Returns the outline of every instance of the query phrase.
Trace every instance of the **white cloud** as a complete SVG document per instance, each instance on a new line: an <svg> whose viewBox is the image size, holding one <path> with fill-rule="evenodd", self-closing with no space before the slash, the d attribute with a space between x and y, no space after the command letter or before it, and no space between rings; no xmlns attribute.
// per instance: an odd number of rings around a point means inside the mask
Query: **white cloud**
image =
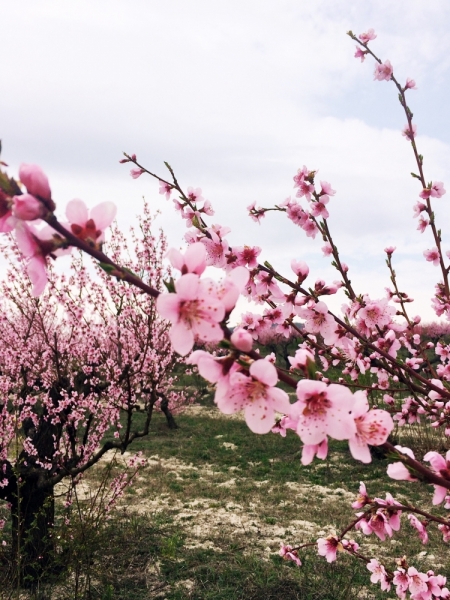
<svg viewBox="0 0 450 600"><path fill-rule="evenodd" d="M312 243L282 215L270 215L259 228L245 216L245 206L254 200L263 205L272 205L292 193L292 176L303 163L319 170L319 177L331 182L338 193L331 203L331 225L358 289L380 297L388 277L383 270L383 247L397 244L398 268L407 289L430 318L429 299L436 270L423 260L422 251L433 245L429 235L416 233L411 211L419 190L409 173L415 169L409 144L398 134L404 123L392 85L372 81L373 64L354 61L354 45L344 34L350 28L357 34L373 26L379 34L373 45L383 58L390 58L401 81L408 76L416 78L421 89L410 96L417 117L420 148L424 155L427 179L449 181L449 127L435 106L447 109L450 6L445 0L408 0L349 3L345 0L245 0L166 0L141 0L100 2L85 1L25 0L2 7L2 82L7 91L0 96L1 131L5 158L15 169L21 161L39 163L50 175L56 200L62 205L73 197L81 197L91 205L110 198L119 205L119 218L127 226L139 210L143 193L164 211L163 223L173 244L180 245L184 227L157 193L157 186L142 178L132 182L127 167L117 164L122 150L136 152L143 163L160 174L163 159L171 162L183 184L201 186L218 211L213 221L232 226L231 244L253 243L264 246L264 256L287 270L291 254L309 260L314 277L335 278L320 252L320 239ZM438 201L436 213L440 223L449 223L446 197Z"/></svg>

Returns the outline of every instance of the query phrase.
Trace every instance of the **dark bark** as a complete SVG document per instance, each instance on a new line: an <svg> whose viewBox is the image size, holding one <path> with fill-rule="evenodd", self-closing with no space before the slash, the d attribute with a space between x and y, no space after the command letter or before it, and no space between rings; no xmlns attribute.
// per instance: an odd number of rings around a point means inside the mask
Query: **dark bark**
<svg viewBox="0 0 450 600"><path fill-rule="evenodd" d="M53 488L40 488L35 477L21 481L11 499L12 531L12 541L13 561L16 566L17 576L22 585L33 588L45 573L49 574L50 567L54 557L54 549L52 533L54 521L54 497Z"/></svg>
<svg viewBox="0 0 450 600"><path fill-rule="evenodd" d="M161 398L160 407L162 411L165 415L167 420L168 426L171 429L175 429L179 428L169 408L169 402L167 398L164 394L159 394Z"/></svg>

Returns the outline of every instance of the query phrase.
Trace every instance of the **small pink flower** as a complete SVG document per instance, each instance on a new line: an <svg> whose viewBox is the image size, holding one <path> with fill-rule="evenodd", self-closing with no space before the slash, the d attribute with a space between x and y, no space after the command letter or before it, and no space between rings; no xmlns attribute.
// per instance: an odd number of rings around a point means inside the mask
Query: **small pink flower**
<svg viewBox="0 0 450 600"><path fill-rule="evenodd" d="M320 181L321 187L321 191L320 196L324 195L331 196L335 195L336 191L332 189L331 184L325 181Z"/></svg>
<svg viewBox="0 0 450 600"><path fill-rule="evenodd" d="M169 334L173 348L182 356L188 354L192 348L196 338L206 342L217 342L223 339L223 332L219 324L225 316L225 305L214 294L208 281L200 281L198 274L188 273L179 278L175 283L176 293L161 294L157 299L157 309L161 316L171 321L172 325Z"/></svg>
<svg viewBox="0 0 450 600"><path fill-rule="evenodd" d="M304 379L297 384L297 395L298 401L291 407L290 416L298 420L297 433L305 445L315 445L319 444L329 435L335 439L348 439L354 435L356 428L354 420L351 413L354 402L353 396L349 389L336 384L327 386L324 382Z"/></svg>
<svg viewBox="0 0 450 600"><path fill-rule="evenodd" d="M291 545L285 545L281 544L281 548L280 549L279 554L282 558L286 560L290 560L296 563L298 567L302 565L301 561L298 556L297 550L293 550Z"/></svg>
<svg viewBox="0 0 450 600"><path fill-rule="evenodd" d="M173 187L169 184L160 180L159 185L160 183L159 193L163 195L165 195L166 200L169 200L170 198Z"/></svg>
<svg viewBox="0 0 450 600"><path fill-rule="evenodd" d="M310 464L316 456L321 460L323 460L327 457L328 451L328 441L326 437L320 444L306 445L303 446L301 460L302 465L306 466Z"/></svg>
<svg viewBox="0 0 450 600"><path fill-rule="evenodd" d="M435 451L430 451L424 456L424 460L430 463L433 471L438 475L448 480L450 479L450 451L447 451L445 458ZM440 504L445 498L448 492L447 488L438 485L434 485L435 492L433 498L433 504L436 505Z"/></svg>
<svg viewBox="0 0 450 600"><path fill-rule="evenodd" d="M115 217L117 209L114 203L107 201L99 204L89 211L86 205L82 200L74 199L67 204L66 211L66 215L69 222L72 233L80 239L95 243L102 242L104 238L104 231L111 224Z"/></svg>
<svg viewBox="0 0 450 600"><path fill-rule="evenodd" d="M130 174L133 179L137 179L138 178L145 172L144 169L140 168L134 168L130 170Z"/></svg>
<svg viewBox="0 0 450 600"><path fill-rule="evenodd" d="M20 220L30 221L42 218L46 212L45 206L34 196L30 194L25 194L13 197L12 215Z"/></svg>
<svg viewBox="0 0 450 600"><path fill-rule="evenodd" d="M309 273L309 268L306 262L300 260L300 261L293 259L291 262L291 268L293 272L297 275L299 282L302 283L307 277Z"/></svg>
<svg viewBox="0 0 450 600"><path fill-rule="evenodd" d="M359 494L356 501L351 504L352 508L357 509L363 508L365 505L371 502L371 500L367 493L366 485L362 482L360 482Z"/></svg>
<svg viewBox="0 0 450 600"><path fill-rule="evenodd" d="M440 256L437 247L432 248L432 249L424 251L423 254L426 259L428 262L432 262L434 266L438 266L440 263Z"/></svg>
<svg viewBox="0 0 450 600"><path fill-rule="evenodd" d="M411 124L411 128L407 123L402 130L402 135L406 138L411 141L415 138L417 131L417 127L415 124Z"/></svg>
<svg viewBox="0 0 450 600"><path fill-rule="evenodd" d="M384 63L376 65L374 75L374 80L382 81L384 80L389 81L393 73L393 69L391 64L389 60L386 60Z"/></svg>
<svg viewBox="0 0 450 600"><path fill-rule="evenodd" d="M417 89L416 84L416 83L413 79L407 78L406 83L404 87L404 90L411 89L417 90L415 89Z"/></svg>
<svg viewBox="0 0 450 600"><path fill-rule="evenodd" d="M391 463L387 468L387 475L393 479L400 480L413 481L417 481L417 479L413 477L410 472L405 465L401 462ZM413 459L415 458L413 451L406 447L397 446L394 447L400 452L408 456Z"/></svg>
<svg viewBox="0 0 450 600"><path fill-rule="evenodd" d="M328 256L332 254L333 250L331 245L328 241L321 249L324 255L324 256Z"/></svg>
<svg viewBox="0 0 450 600"><path fill-rule="evenodd" d="M286 392L276 387L278 376L276 368L269 361L262 359L251 363L248 376L238 371L230 375L228 389L216 390L215 400L220 410L226 414L231 414L243 409L246 422L251 431L261 434L268 433L275 424L275 412L287 414L290 409L289 397Z"/></svg>
<svg viewBox="0 0 450 600"><path fill-rule="evenodd" d="M372 572L370 580L373 584L374 583L380 582L381 586L381 590L385 591L389 591L391 586L389 582L385 568L375 559L371 559L367 565L367 569Z"/></svg>
<svg viewBox="0 0 450 600"><path fill-rule="evenodd" d="M386 247L384 250L389 256L393 254L396 249L396 247L392 246L388 246L390 247Z"/></svg>
<svg viewBox="0 0 450 600"><path fill-rule="evenodd" d="M390 433L394 427L393 421L389 413L380 409L375 409L369 410L369 406L365 392L358 391L354 393L355 403L352 411L352 415L355 420L356 432L354 436L349 439L349 447L353 457L365 463L371 462L371 455L368 445L378 446L385 443Z"/></svg>
<svg viewBox="0 0 450 600"><path fill-rule="evenodd" d="M191 244L183 255L179 250L172 248L168 251L166 256L168 257L173 267L179 270L182 275L189 273L193 273L200 275L206 270L206 249L203 243L197 242L192 244Z"/></svg>
<svg viewBox="0 0 450 600"><path fill-rule="evenodd" d="M354 55L355 58L360 58L362 63L364 61L366 57L367 51L364 51L360 46L356 46L356 51Z"/></svg>
<svg viewBox="0 0 450 600"><path fill-rule="evenodd" d="M250 333L246 330L242 328L236 328L231 335L230 340L233 345L239 350L244 352L248 352L252 349L253 343L253 339Z"/></svg>
<svg viewBox="0 0 450 600"><path fill-rule="evenodd" d="M431 187L430 192L431 197L441 198L446 192L446 191L443 186L443 182L433 182Z"/></svg>
<svg viewBox="0 0 450 600"><path fill-rule="evenodd" d="M335 536L331 535L326 538L321 538L317 540L318 552L319 556L324 556L329 563L335 561L337 557L337 551L342 551L343 547L341 541Z"/></svg>
<svg viewBox="0 0 450 600"><path fill-rule="evenodd" d="M288 359L291 364L291 369L295 369L306 370L309 364L313 365L315 364L315 360L314 356L310 350L303 348L299 348L296 352L294 357L288 357Z"/></svg>
<svg viewBox="0 0 450 600"><path fill-rule="evenodd" d="M418 531L419 535L420 538L423 544L429 543L428 542L428 534L425 526L423 522L422 522L413 514L409 514L408 519L413 527Z"/></svg>
<svg viewBox="0 0 450 600"><path fill-rule="evenodd" d="M20 180L25 186L29 194L48 200L51 200L51 191L47 177L39 166L32 164L22 164L19 169L19 176Z"/></svg>
<svg viewBox="0 0 450 600"><path fill-rule="evenodd" d="M375 33L373 28L370 28L368 31L359 35L359 38L362 43L366 44L370 41L375 39L377 36Z"/></svg>

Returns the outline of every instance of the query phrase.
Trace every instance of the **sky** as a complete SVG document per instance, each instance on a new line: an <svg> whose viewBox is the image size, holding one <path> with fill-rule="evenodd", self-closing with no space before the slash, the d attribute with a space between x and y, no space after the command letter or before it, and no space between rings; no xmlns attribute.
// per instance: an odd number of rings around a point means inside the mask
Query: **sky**
<svg viewBox="0 0 450 600"><path fill-rule="evenodd" d="M21 162L39 164L48 175L60 217L68 200L80 197L90 206L109 199L118 204L118 224L127 229L141 211L143 195L154 209L163 211L160 220L172 246L181 247L186 227L159 193L157 183L149 178L131 179L128 165L118 164L123 152L134 153L149 170L165 176L164 160L172 165L183 187L200 187L217 212L210 220L232 228L227 238L231 245L260 245L262 256L289 277L291 258L306 260L310 267L309 285L319 278L332 282L337 276L320 250L322 240L311 240L282 214L270 213L259 226L247 217L246 206L253 202L269 207L294 194L292 176L304 165L319 172L317 178L330 182L337 193L329 203L329 226L357 293L369 293L372 298L382 298L389 283L383 248L396 245L394 260L400 288L415 299L410 311L428 321L436 319L430 305L434 285L439 279L438 269L424 260L423 251L434 246L430 231L420 234L412 214L420 189L409 173L415 168L410 144L400 135L405 122L393 84L373 80L373 62L354 59L355 45L345 33L351 29L356 35L373 27L378 37L370 45L383 60L389 59L400 82L413 77L419 89L409 93L427 180L442 181L450 188L450 35L450 5L447 0L259 0L69 0L22 0L18 2L0 0L1 18L0 54L1 58L0 137L10 174L16 174ZM443 231L443 249L450 249L450 234L444 230L450 216L450 192L435 203L436 218ZM328 302L335 310L345 299L340 293Z"/></svg>

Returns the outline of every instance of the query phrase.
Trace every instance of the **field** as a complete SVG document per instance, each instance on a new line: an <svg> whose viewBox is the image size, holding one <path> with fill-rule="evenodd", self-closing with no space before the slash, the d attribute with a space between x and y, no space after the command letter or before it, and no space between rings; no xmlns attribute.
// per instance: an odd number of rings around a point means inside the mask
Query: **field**
<svg viewBox="0 0 450 600"><path fill-rule="evenodd" d="M284 561L277 555L281 542L296 544L309 542L342 528L351 521L354 513L350 505L355 498L360 480L365 482L371 495L381 495L382 490L390 491L399 500L420 502L422 507L431 510L431 494L421 486L392 481L385 476L387 459L376 459L369 467L352 460L344 442L333 445L328 461L316 461L309 467L301 466L298 437L291 435L284 439L276 435L256 436L250 432L240 417L224 417L211 406L195 405L177 417L179 429L169 430L162 415L156 413L150 438L141 441L132 450L142 450L149 459L149 465L140 472L103 527L97 526L101 494L96 494L105 469L120 470L123 457L110 458L91 471L78 487L78 497L72 523L66 534L75 537L70 555L64 554L64 562L70 564L69 572L40 589L36 598L60 599L89 598L125 600L164 599L170 600L295 599L321 600L386 598L370 580L366 566L347 556L338 556L338 561L330 565L312 550L301 551L302 567ZM386 566L394 567L394 558L407 554L423 571L433 567L445 574L448 570L450 554L436 533L430 535L430 544L423 546L404 516L402 530L394 539L381 543L373 536L354 535L365 555L386 558ZM28 598L22 593L3 593L2 598Z"/></svg>

